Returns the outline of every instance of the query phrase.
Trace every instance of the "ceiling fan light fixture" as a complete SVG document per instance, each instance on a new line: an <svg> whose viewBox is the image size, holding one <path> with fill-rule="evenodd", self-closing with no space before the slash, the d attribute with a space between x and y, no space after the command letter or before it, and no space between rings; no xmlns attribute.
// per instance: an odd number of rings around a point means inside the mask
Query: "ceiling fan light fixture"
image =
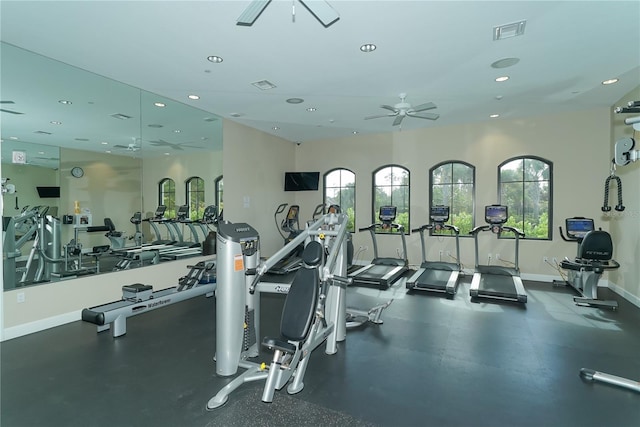
<svg viewBox="0 0 640 427"><path fill-rule="evenodd" d="M509 76L500 76L495 79L496 82L503 82L509 80Z"/></svg>
<svg viewBox="0 0 640 427"><path fill-rule="evenodd" d="M603 86L604 85L608 85L616 83L620 80L616 78L611 78L613 79L609 79L602 81Z"/></svg>
<svg viewBox="0 0 640 427"><path fill-rule="evenodd" d="M207 57L207 60L213 63L221 63L223 62L223 58L215 55L211 55Z"/></svg>
<svg viewBox="0 0 640 427"><path fill-rule="evenodd" d="M167 105L164 103L160 102L156 102L155 101L154 106L161 108L165 107Z"/></svg>
<svg viewBox="0 0 640 427"><path fill-rule="evenodd" d="M300 98L297 98L293 97L295 98L290 98L286 99L286 102L292 104L299 104L304 102L304 99Z"/></svg>
<svg viewBox="0 0 640 427"><path fill-rule="evenodd" d="M309 112L314 112L318 110L314 107L310 107L305 110Z"/></svg>
<svg viewBox="0 0 640 427"><path fill-rule="evenodd" d="M200 96L193 94L192 95L188 95L188 98L192 100L196 100L200 99Z"/></svg>
<svg viewBox="0 0 640 427"><path fill-rule="evenodd" d="M72 102L68 100L64 100L65 99L57 101L61 104L66 105L71 105L72 103Z"/></svg>
<svg viewBox="0 0 640 427"><path fill-rule="evenodd" d="M367 43L360 46L360 50L365 53L367 53L375 51L377 48L378 47L374 44L370 43Z"/></svg>
<svg viewBox="0 0 640 427"><path fill-rule="evenodd" d="M488 117L493 118L497 118L501 115L497 114L492 114Z"/></svg>

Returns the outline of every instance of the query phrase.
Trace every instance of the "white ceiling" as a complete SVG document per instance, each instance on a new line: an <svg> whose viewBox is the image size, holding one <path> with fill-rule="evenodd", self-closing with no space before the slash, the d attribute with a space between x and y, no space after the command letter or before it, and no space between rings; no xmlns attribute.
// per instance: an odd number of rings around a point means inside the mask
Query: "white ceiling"
<svg viewBox="0 0 640 427"><path fill-rule="evenodd" d="M640 1L328 1L341 18L327 29L296 0L272 1L252 26L238 26L235 22L251 1L1 1L2 41L167 97L294 142L304 142L350 136L354 132L365 134L513 118L609 106L640 84ZM408 93L406 101L415 105L431 101L437 105L438 121L405 118L401 128L392 126L393 118L363 119L367 116L387 113L380 104L396 105L400 92ZM493 27L526 19L525 35L493 41ZM491 68L491 63L504 58L520 58L516 65L502 69ZM267 79L278 87L263 92L250 83ZM363 54L358 48L365 43L375 43L377 50ZM207 61L208 55L219 55L224 61L218 65ZM291 97L303 98L305 102L295 105L284 102ZM602 80L620 78L618 83L604 87ZM506 82L496 83L495 78L506 74L511 78ZM186 98L190 93L201 96L196 102ZM490 114L500 114L500 118L488 119Z"/></svg>

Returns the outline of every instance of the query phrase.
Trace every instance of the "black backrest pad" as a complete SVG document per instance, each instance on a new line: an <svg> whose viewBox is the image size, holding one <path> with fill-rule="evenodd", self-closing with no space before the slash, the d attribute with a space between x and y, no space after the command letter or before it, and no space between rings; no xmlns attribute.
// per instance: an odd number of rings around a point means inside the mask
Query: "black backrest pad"
<svg viewBox="0 0 640 427"><path fill-rule="evenodd" d="M314 317L318 299L319 285L319 272L317 266L322 255L322 246L317 242L312 242L307 245L303 254L303 258L307 264L298 270L286 298L282 314L280 331L283 338L293 341L303 341L307 336ZM318 249L320 250L320 254L314 266L309 266L308 261L315 261Z"/></svg>
<svg viewBox="0 0 640 427"><path fill-rule="evenodd" d="M595 260L609 260L612 258L613 250L613 244L610 236L608 232L600 230L595 230L587 233L579 247L579 258Z"/></svg>

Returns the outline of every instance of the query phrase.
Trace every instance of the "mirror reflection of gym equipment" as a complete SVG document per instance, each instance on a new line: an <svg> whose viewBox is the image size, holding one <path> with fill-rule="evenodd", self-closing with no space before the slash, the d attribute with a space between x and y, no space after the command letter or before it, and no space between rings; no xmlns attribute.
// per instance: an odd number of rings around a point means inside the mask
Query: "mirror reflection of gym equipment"
<svg viewBox="0 0 640 427"><path fill-rule="evenodd" d="M447 223L450 216L450 210L449 206L436 205L430 208L430 223L411 231L420 233L422 256L422 262L419 269L410 277L406 280L406 287L410 290L420 290L444 293L447 297L452 298L457 291L459 275L462 271L460 260L459 228ZM441 231L451 231L455 237L456 247L455 263L441 260L436 261L428 261L425 240L425 231L431 231L436 238ZM442 251L440 251L440 257L442 258ZM447 257L452 256L447 253Z"/></svg>
<svg viewBox="0 0 640 427"><path fill-rule="evenodd" d="M521 279L518 261L519 257L519 239L525 236L523 232L514 227L504 225L508 219L508 207L501 205L490 205L485 207L485 220L488 225L477 226L469 233L474 236L475 254L475 270L470 287L470 295L472 299L479 298L491 298L500 300L515 301L521 303L527 303L527 295ZM515 261L512 267L488 264L481 265L479 259L478 236L482 231L489 231L498 236L504 232L514 233L515 239Z"/></svg>

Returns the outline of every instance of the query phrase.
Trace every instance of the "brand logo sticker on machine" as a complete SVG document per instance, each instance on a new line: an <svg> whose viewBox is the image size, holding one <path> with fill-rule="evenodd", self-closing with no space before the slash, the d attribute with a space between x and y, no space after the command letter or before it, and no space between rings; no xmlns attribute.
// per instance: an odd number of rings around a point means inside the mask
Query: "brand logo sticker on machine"
<svg viewBox="0 0 640 427"><path fill-rule="evenodd" d="M244 266L243 255L241 254L236 254L238 255L234 255L234 270L235 272L242 271L244 270Z"/></svg>

